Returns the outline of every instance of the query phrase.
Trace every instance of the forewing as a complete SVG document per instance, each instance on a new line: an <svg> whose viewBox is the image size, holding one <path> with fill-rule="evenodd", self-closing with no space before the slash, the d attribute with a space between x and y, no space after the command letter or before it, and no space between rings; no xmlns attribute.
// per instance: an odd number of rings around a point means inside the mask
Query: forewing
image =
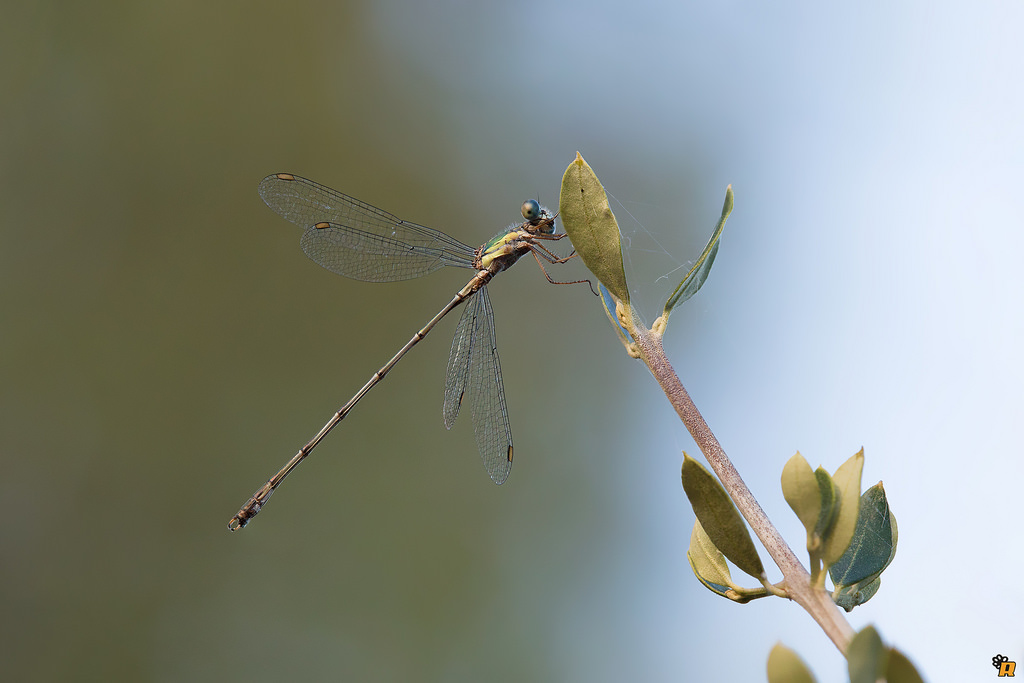
<svg viewBox="0 0 1024 683"><path fill-rule="evenodd" d="M419 277L447 265L473 268L474 249L437 230L402 220L391 214L359 200L298 176L286 174L274 174L260 182L259 193L267 205L288 220L306 229L301 242L304 252L314 261L331 271L356 279L375 282L393 281Z"/></svg>

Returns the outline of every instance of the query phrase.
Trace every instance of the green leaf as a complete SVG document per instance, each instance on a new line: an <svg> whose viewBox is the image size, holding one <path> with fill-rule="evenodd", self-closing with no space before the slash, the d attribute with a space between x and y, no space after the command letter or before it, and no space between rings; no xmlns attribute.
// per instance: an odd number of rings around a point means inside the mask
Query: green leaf
<svg viewBox="0 0 1024 683"><path fill-rule="evenodd" d="M894 648L890 648L888 663L886 669L886 679L887 683L924 683L923 679L916 669L906 656Z"/></svg>
<svg viewBox="0 0 1024 683"><path fill-rule="evenodd" d="M578 152L577 157L568 167L563 176L559 204L559 213L562 223L576 250L586 266L611 293L618 300L628 304L629 296L624 270L619 229L617 222L609 206L606 194L596 175Z"/></svg>
<svg viewBox="0 0 1024 683"><path fill-rule="evenodd" d="M695 521L687 556L692 570L700 582L711 591L736 603L744 604L756 599L776 594L763 584L757 588L744 588L733 582L726 558L707 535L699 521Z"/></svg>
<svg viewBox="0 0 1024 683"><path fill-rule="evenodd" d="M896 518L890 509L889 518L892 536L891 539L891 543L892 547L890 556L883 569L884 570L891 562L894 558L896 553L898 538L898 528ZM877 485L881 487L881 482Z"/></svg>
<svg viewBox="0 0 1024 683"><path fill-rule="evenodd" d="M782 472L782 488L785 499L803 524L807 533L807 548L812 555L817 556L824 536L836 518L838 493L830 476L822 467L813 472L799 451L787 463Z"/></svg>
<svg viewBox="0 0 1024 683"><path fill-rule="evenodd" d="M816 683L816 679L810 670L798 655L794 651L778 642L771 650L767 663L767 675L768 683Z"/></svg>
<svg viewBox="0 0 1024 683"><path fill-rule="evenodd" d="M883 644L874 626L867 626L855 635L847 649L848 670L851 683L875 683L880 679L884 679L888 656L888 650Z"/></svg>
<svg viewBox="0 0 1024 683"><path fill-rule="evenodd" d="M684 462L682 468L682 481L684 489L698 520L712 542L721 552L741 570L760 581L765 577L764 569L748 530L739 512L718 480L699 463L684 453Z"/></svg>
<svg viewBox="0 0 1024 683"><path fill-rule="evenodd" d="M783 469L781 481L784 498L793 510L805 528L809 546L813 532L817 525L822 507L822 499L818 481L808 463L798 451L786 464Z"/></svg>
<svg viewBox="0 0 1024 683"><path fill-rule="evenodd" d="M851 542L846 551L830 568L829 572L837 593L859 591L876 580L893 559L896 549L897 533L894 516L890 511L883 486L880 482L865 491L861 497L856 528ZM856 603L866 602L866 598Z"/></svg>
<svg viewBox="0 0 1024 683"><path fill-rule="evenodd" d="M852 585L837 588L832 595L833 601L847 612L851 612L856 607L870 600L877 592L880 587L880 578L877 576Z"/></svg>
<svg viewBox="0 0 1024 683"><path fill-rule="evenodd" d="M724 556L713 543L701 526L699 520L694 523L687 555L690 565L696 576L707 588L724 597L729 597L727 594L730 589L734 590L739 587L731 580L731 574Z"/></svg>
<svg viewBox="0 0 1024 683"><path fill-rule="evenodd" d="M923 683L923 679L911 662L899 651L884 645L876 629L869 625L857 633L851 641L847 650L848 670L851 683L875 683L882 680L888 683Z"/></svg>
<svg viewBox="0 0 1024 683"><path fill-rule="evenodd" d="M711 237L697 261L667 300L664 308L663 317L667 318L673 309L695 295L706 280L717 255L720 238L726 222L733 208L734 197L731 185L728 185L720 219Z"/></svg>
<svg viewBox="0 0 1024 683"><path fill-rule="evenodd" d="M824 468L819 466L814 473L816 479L819 486L819 493L821 497L821 511L811 539L809 543L809 550L817 556L820 552L823 541L836 523L840 509L840 493L832 477Z"/></svg>
<svg viewBox="0 0 1024 683"><path fill-rule="evenodd" d="M860 487L864 458L863 449L842 464L832 477L839 492L839 511L834 523L824 539L822 559L826 566L830 566L843 555L849 545L856 527L860 500Z"/></svg>

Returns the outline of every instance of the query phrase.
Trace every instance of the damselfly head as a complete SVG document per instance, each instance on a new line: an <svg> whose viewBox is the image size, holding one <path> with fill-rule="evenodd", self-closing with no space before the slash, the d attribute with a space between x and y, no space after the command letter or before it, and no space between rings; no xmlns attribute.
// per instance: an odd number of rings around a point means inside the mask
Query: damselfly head
<svg viewBox="0 0 1024 683"><path fill-rule="evenodd" d="M529 199L522 203L521 211L528 224L536 231L545 234L553 234L555 227L554 217L546 208L541 206L537 200Z"/></svg>
<svg viewBox="0 0 1024 683"><path fill-rule="evenodd" d="M543 210L538 201L533 199L529 199L524 201L521 208L521 212L524 218L531 223L541 218L542 212Z"/></svg>

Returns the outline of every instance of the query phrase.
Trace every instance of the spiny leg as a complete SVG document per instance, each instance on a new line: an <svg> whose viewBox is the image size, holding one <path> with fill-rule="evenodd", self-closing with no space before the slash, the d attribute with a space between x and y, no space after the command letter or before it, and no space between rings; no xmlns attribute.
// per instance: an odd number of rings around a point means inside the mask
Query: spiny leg
<svg viewBox="0 0 1024 683"><path fill-rule="evenodd" d="M542 262L534 245L531 245L531 252L534 256L539 266L549 283L557 285L588 284L592 292L595 296L599 296L598 292L594 289L592 282L588 279L563 282L552 279L546 270ZM556 259L550 263L563 263L573 256L562 259Z"/></svg>

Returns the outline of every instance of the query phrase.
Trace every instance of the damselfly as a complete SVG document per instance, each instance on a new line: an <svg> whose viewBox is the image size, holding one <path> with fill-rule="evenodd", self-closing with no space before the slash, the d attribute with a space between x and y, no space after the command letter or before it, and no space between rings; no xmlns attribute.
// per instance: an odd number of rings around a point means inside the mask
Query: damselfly
<svg viewBox="0 0 1024 683"><path fill-rule="evenodd" d="M513 445L493 327L493 316L486 285L494 276L531 252L550 283L558 284L544 270L542 260L555 265L569 260L552 253L543 243L563 239L566 234L554 234L555 216L533 199L522 204L523 223L507 229L476 250L435 229L407 222L361 201L295 175L274 174L261 181L258 192L268 206L293 223L305 228L300 244L308 257L328 270L360 281L387 282L418 278L448 265L477 271L467 284L370 379L279 472L264 484L228 523L232 531L243 528L262 508L282 481L383 377L457 305L468 302L455 331L447 370L443 410L444 424L450 430L458 414L464 396L468 390L476 442L488 474L497 485L505 481L512 465Z"/></svg>

